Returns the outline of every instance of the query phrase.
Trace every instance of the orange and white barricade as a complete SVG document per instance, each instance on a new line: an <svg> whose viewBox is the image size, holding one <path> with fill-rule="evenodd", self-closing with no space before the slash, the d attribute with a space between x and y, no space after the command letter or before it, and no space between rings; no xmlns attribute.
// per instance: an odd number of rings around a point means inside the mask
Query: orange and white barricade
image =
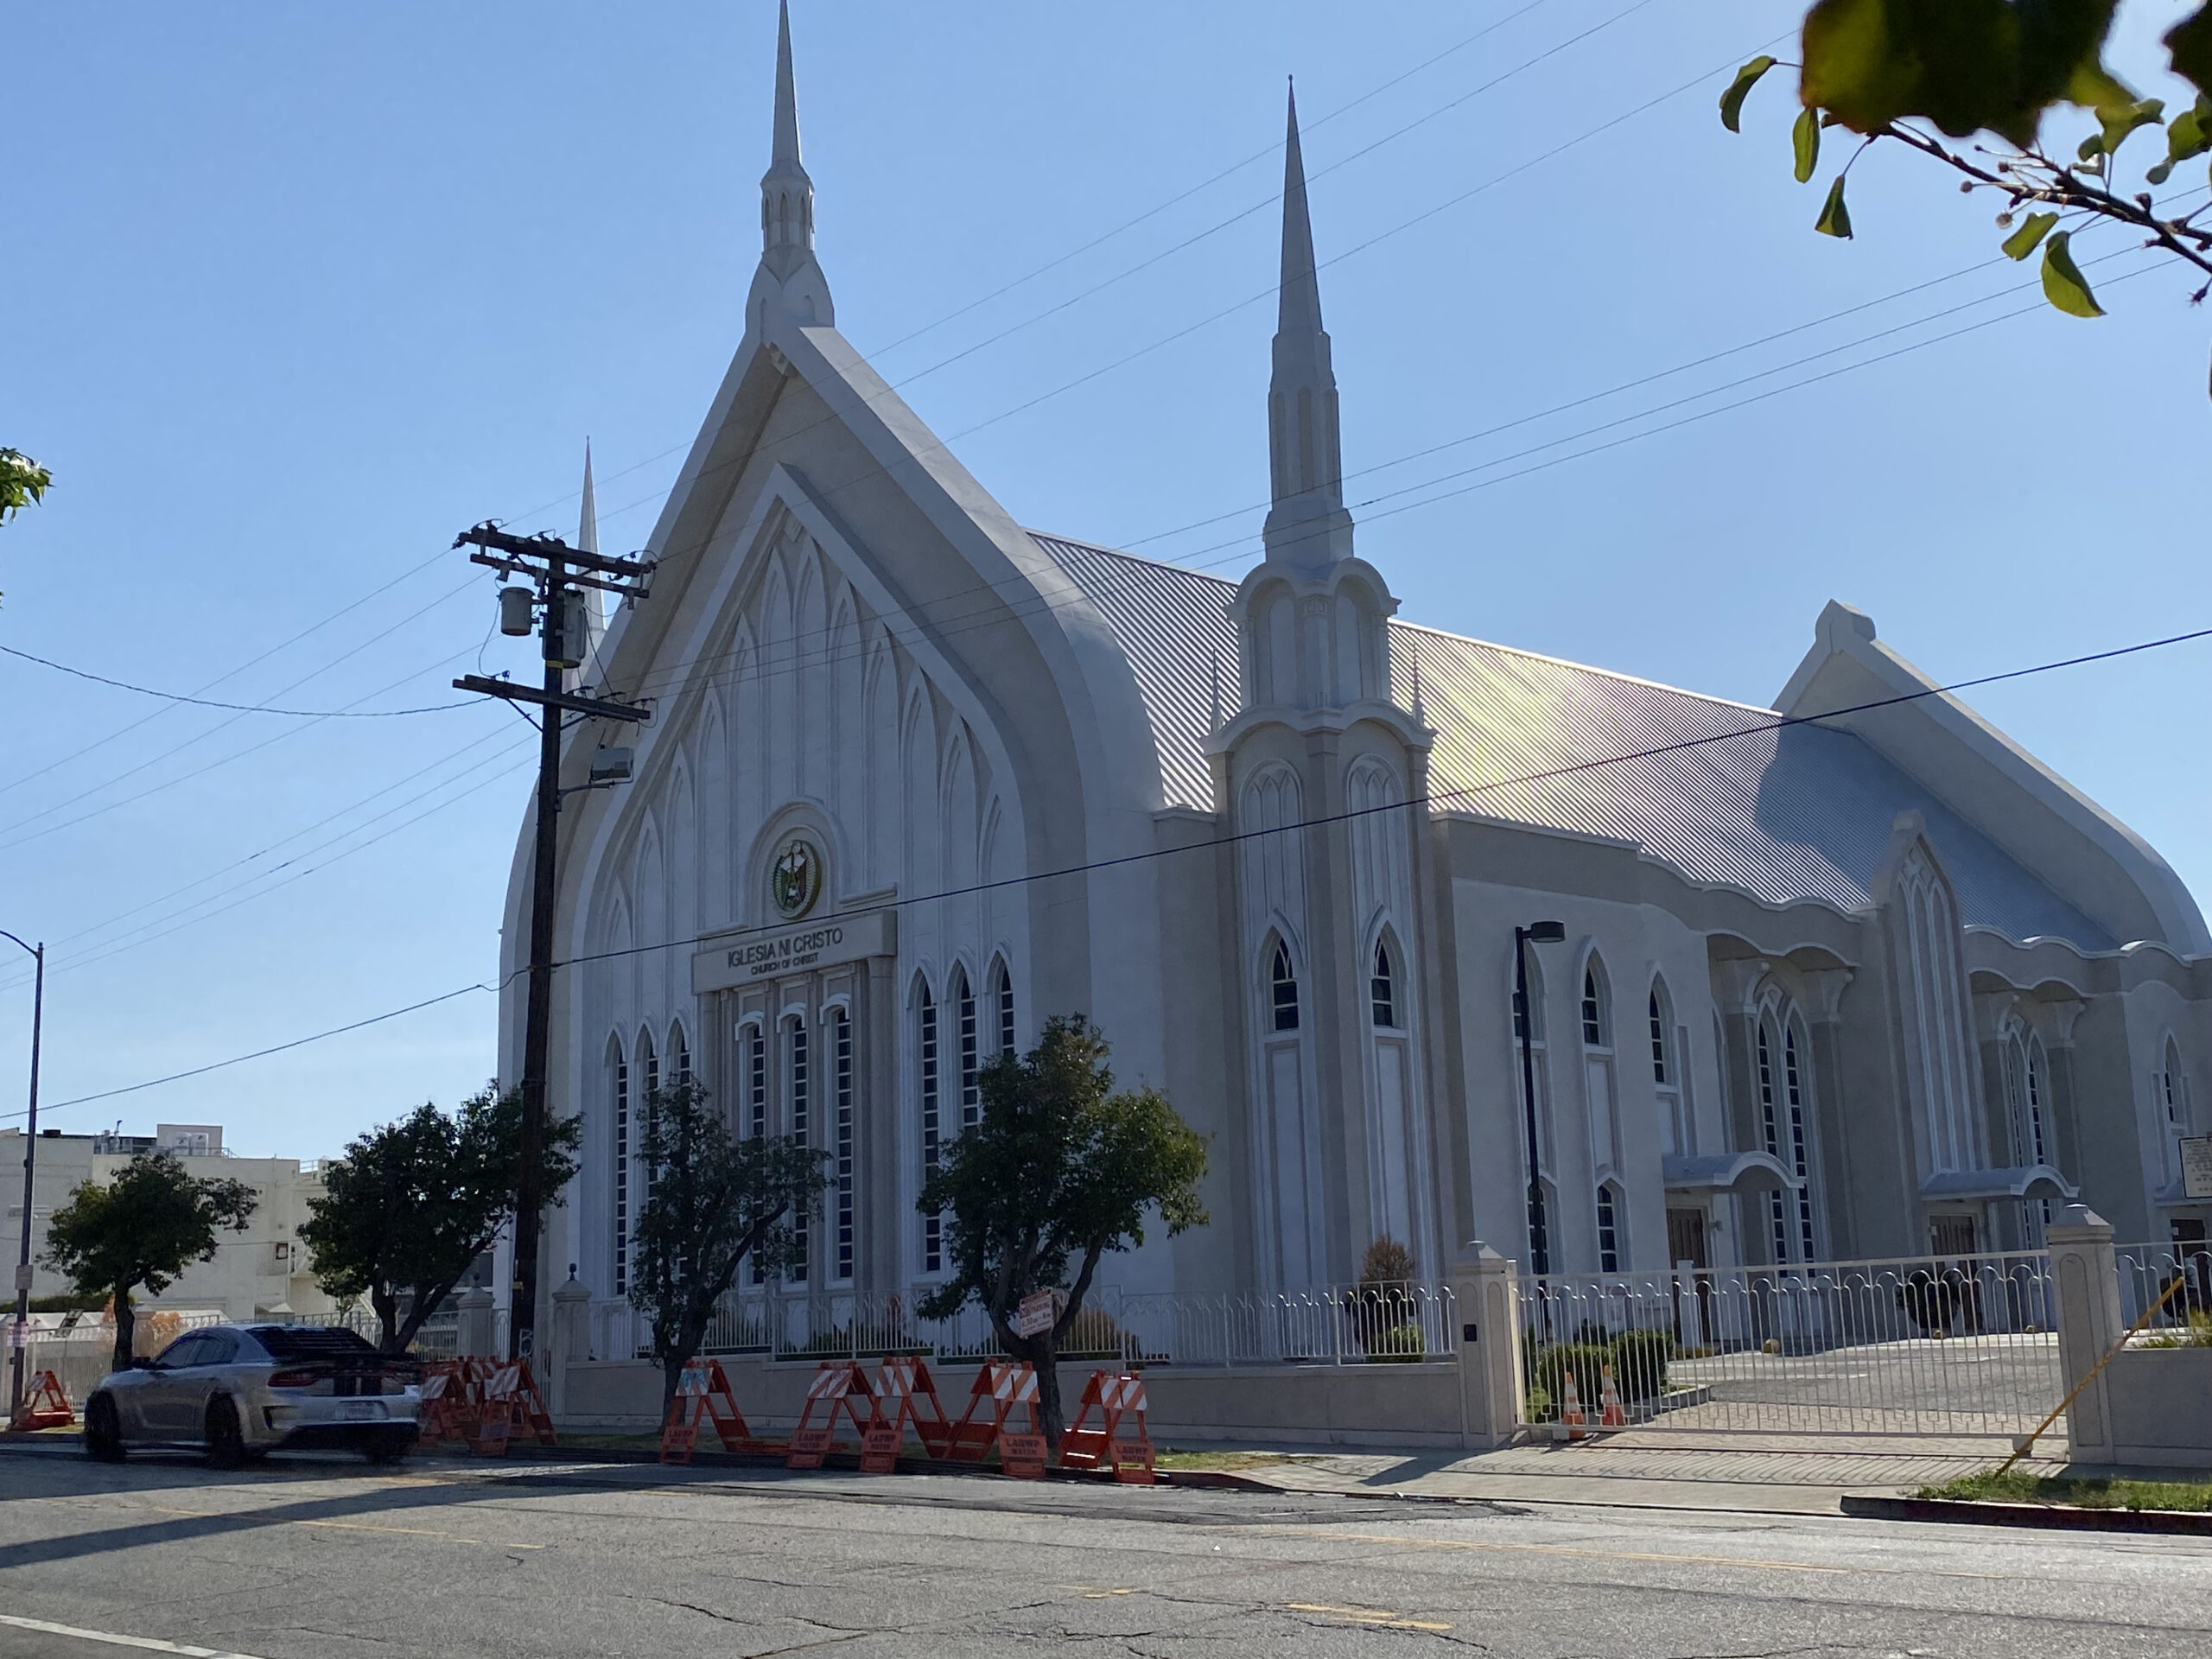
<svg viewBox="0 0 2212 1659"><path fill-rule="evenodd" d="M479 1456L504 1456L513 1434L534 1433L542 1445L557 1446L556 1433L536 1383L529 1360L522 1359L494 1366L482 1380L474 1448Z"/></svg>
<svg viewBox="0 0 2212 1659"><path fill-rule="evenodd" d="M945 1414L925 1362L918 1357L885 1357L880 1367L873 1417L863 1438L862 1471L892 1473L909 1428L931 1458L944 1458L950 1454L954 1426Z"/></svg>
<svg viewBox="0 0 2212 1659"><path fill-rule="evenodd" d="M32 1378L10 1427L18 1433L73 1426L77 1415L56 1373L50 1369L39 1370Z"/></svg>
<svg viewBox="0 0 2212 1659"><path fill-rule="evenodd" d="M1602 1382L1599 1424L1605 1427L1624 1427L1629 1425L1611 1365L1606 1364L1601 1367Z"/></svg>
<svg viewBox="0 0 2212 1659"><path fill-rule="evenodd" d="M1015 1473L1002 1440L1015 1440L1014 1458L1027 1474L1032 1437L1039 1441L1035 1462L1039 1478L1042 1471L1041 1426L1039 1413L1039 1384L1033 1366L1027 1361L995 1360L986 1362L978 1370L963 1417L950 1426L943 1456L981 1462L995 1447L1000 1451L1002 1467ZM1029 1426L1026 1433L1009 1428L1010 1417L1016 1407L1025 1409Z"/></svg>
<svg viewBox="0 0 2212 1659"><path fill-rule="evenodd" d="M1580 1440L1587 1438L1586 1416L1573 1371L1563 1372L1563 1398L1560 1408L1560 1425L1568 1440Z"/></svg>
<svg viewBox="0 0 2212 1659"><path fill-rule="evenodd" d="M823 1363L810 1387L801 1417L791 1436L786 1466L792 1469L819 1468L833 1443L839 1416L849 1418L856 1437L864 1438L874 1411L874 1392L860 1363L849 1359ZM823 1420L816 1421L817 1410Z"/></svg>
<svg viewBox="0 0 2212 1659"><path fill-rule="evenodd" d="M728 1380L717 1358L696 1357L684 1364L664 1429L660 1451L660 1462L689 1463L696 1445L703 1421L711 1421L725 1452L757 1449L759 1446L736 1403Z"/></svg>
<svg viewBox="0 0 2212 1659"><path fill-rule="evenodd" d="M1073 1422L1062 1434L1058 1460L1064 1468L1091 1470L1109 1466L1117 1480L1128 1484L1154 1484L1154 1455L1147 1425L1147 1400L1141 1378L1137 1374L1100 1369L1086 1385ZM1090 1421L1094 1410L1100 1419L1095 1427Z"/></svg>
<svg viewBox="0 0 2212 1659"><path fill-rule="evenodd" d="M420 1387L418 1439L424 1446L434 1449L448 1441L472 1444L480 1413L480 1382L484 1362L464 1357L454 1360L433 1362L426 1366Z"/></svg>

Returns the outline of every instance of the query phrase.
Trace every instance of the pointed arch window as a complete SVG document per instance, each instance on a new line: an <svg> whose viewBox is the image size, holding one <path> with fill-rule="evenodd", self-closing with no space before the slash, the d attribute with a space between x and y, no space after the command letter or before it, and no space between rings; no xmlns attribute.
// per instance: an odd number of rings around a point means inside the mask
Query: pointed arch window
<svg viewBox="0 0 2212 1659"><path fill-rule="evenodd" d="M980 1119L978 1002L963 970L956 970L953 988L959 1052L960 1126L963 1131L975 1127Z"/></svg>
<svg viewBox="0 0 2212 1659"><path fill-rule="evenodd" d="M1623 1272L1624 1253L1621 1247L1620 1208L1617 1189L1611 1182L1599 1184L1596 1192L1596 1211L1600 1272L1610 1274Z"/></svg>
<svg viewBox="0 0 2212 1659"><path fill-rule="evenodd" d="M741 1036L746 1097L746 1135L754 1140L765 1138L769 1132L770 1091L769 1073L769 1043L764 1026L756 1020L743 1027ZM757 1251L748 1259L749 1282L758 1287L766 1283L766 1274Z"/></svg>
<svg viewBox="0 0 2212 1659"><path fill-rule="evenodd" d="M642 1077L638 1144L632 1148L632 1161L639 1164L632 1197L640 1199L650 1198L656 1182L656 1172L641 1160L645 1143L650 1140L658 1123L661 1063L649 1028L639 1033L638 1049Z"/></svg>
<svg viewBox="0 0 2212 1659"><path fill-rule="evenodd" d="M1779 1160L1783 1159L1783 1141L1775 1051L1777 1046L1770 1019L1761 1017L1756 1035L1756 1077L1764 1150ZM1779 1191L1768 1194L1772 1260L1778 1264L1789 1260L1789 1233L1785 1198Z"/></svg>
<svg viewBox="0 0 2212 1659"><path fill-rule="evenodd" d="M1585 1047L1606 1048L1611 1046L1611 1021L1602 969L1594 956L1586 966L1580 1007L1582 1039Z"/></svg>
<svg viewBox="0 0 2212 1659"><path fill-rule="evenodd" d="M995 1052L1001 1055L1013 1055L1015 1052L1015 1006L1010 972L1003 957L995 959L992 977L993 987L992 1000L995 1012L997 1044Z"/></svg>
<svg viewBox="0 0 2212 1659"><path fill-rule="evenodd" d="M615 1296L627 1294L631 1146L631 1084L629 1064L618 1035L610 1039L608 1056L611 1071L612 1192L611 1196L613 1247L612 1277Z"/></svg>
<svg viewBox="0 0 2212 1659"><path fill-rule="evenodd" d="M1376 947L1370 982L1371 1009L1373 1024L1379 1028L1395 1028L1398 1025L1395 976L1388 942L1378 938Z"/></svg>
<svg viewBox="0 0 2212 1659"><path fill-rule="evenodd" d="M846 1008L840 1004L830 1010L828 1023L832 1069L832 1087L834 1215L833 1276L839 1281L849 1281L854 1275L856 1236L855 1205L855 1142L854 1051L850 1020Z"/></svg>
<svg viewBox="0 0 2212 1659"><path fill-rule="evenodd" d="M1783 1080L1790 1147L1789 1166L1797 1181L1796 1205L1800 1260L1810 1262L1819 1257L1815 1244L1815 1214L1810 1166L1811 1155L1808 1122L1808 1103L1796 1026L1794 1020L1785 1027L1783 1036Z"/></svg>
<svg viewBox="0 0 2212 1659"><path fill-rule="evenodd" d="M918 1090L923 1180L941 1166L941 1082L938 1010L925 979L918 978L916 1000L918 1034ZM933 1274L943 1269L943 1228L941 1213L931 1211L924 1217L923 1242L923 1269Z"/></svg>
<svg viewBox="0 0 2212 1659"><path fill-rule="evenodd" d="M1671 1079L1669 1058L1666 1015L1662 1010L1659 991L1656 983L1649 997L1649 1031L1654 1083L1662 1088L1669 1086Z"/></svg>
<svg viewBox="0 0 2212 1659"><path fill-rule="evenodd" d="M1647 1012L1650 1059L1662 1155L1688 1152L1690 1132L1677 1052L1678 1038L1672 1014L1671 1001L1662 982L1655 979L1649 993Z"/></svg>
<svg viewBox="0 0 2212 1659"><path fill-rule="evenodd" d="M693 1081L692 1060L684 1028L680 1021L672 1025L670 1041L671 1052L673 1080L678 1087Z"/></svg>
<svg viewBox="0 0 2212 1659"><path fill-rule="evenodd" d="M1526 1037L1533 1046L1541 1047L1546 1040L1545 998L1541 964L1532 949L1526 953L1525 968L1528 996L1525 1001L1517 985L1511 996L1512 1031L1516 1042ZM1530 1020L1529 1002L1534 1004L1533 1029Z"/></svg>
<svg viewBox="0 0 2212 1659"><path fill-rule="evenodd" d="M812 1062L808 1027L803 1014L792 1014L785 1021L785 1083L790 1136L800 1146L811 1146ZM808 1217L803 1205L795 1209L791 1223L795 1245L788 1272L791 1283L806 1283L810 1274Z"/></svg>
<svg viewBox="0 0 2212 1659"><path fill-rule="evenodd" d="M1286 944L1279 941L1274 951L1270 969L1270 1002L1273 1030L1278 1033L1297 1031L1300 1027L1300 999L1298 985Z"/></svg>

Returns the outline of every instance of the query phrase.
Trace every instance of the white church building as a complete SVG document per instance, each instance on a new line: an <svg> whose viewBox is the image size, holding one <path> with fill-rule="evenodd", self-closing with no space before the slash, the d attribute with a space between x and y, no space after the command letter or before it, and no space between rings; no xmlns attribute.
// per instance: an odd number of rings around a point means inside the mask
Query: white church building
<svg viewBox="0 0 2212 1659"><path fill-rule="evenodd" d="M1125 1290L1303 1288L1351 1281L1370 1242L1393 1236L1433 1276L1481 1241L1529 1266L1528 1135L1513 983L1516 926L1558 921L1565 940L1529 945L1535 1133L1553 1270L1581 1274L1965 1253L2034 1244L2048 1205L2080 1198L2133 1239L2202 1238L2212 1205L2184 1198L2180 1141L2209 1128L2212 944L2196 903L2158 853L1892 651L1864 613L1831 602L1797 671L1766 709L1437 631L1400 618L1386 572L1361 558L1340 486L1339 401L1322 313L1294 106L1286 160L1280 315L1265 404L1273 481L1263 556L1236 583L1018 524L839 333L800 149L787 23L745 334L651 538L651 594L611 617L580 680L604 696L652 701L649 725L583 721L569 738L563 781L582 784L597 747L635 743L633 782L570 796L562 812L550 1102L585 1121L582 1172L549 1224L543 1280L620 1297L645 1179L638 1148L647 1090L689 1074L741 1133L803 1134L828 1157L803 1274L808 1288L909 1294L946 1267L937 1224L916 1211L924 1173L977 1113L976 1069L1059 1013L1087 1014L1110 1040L1118 1076L1157 1085L1211 1141L1210 1224L1108 1265ZM519 1075L531 834L525 822L505 909L502 1075Z"/></svg>

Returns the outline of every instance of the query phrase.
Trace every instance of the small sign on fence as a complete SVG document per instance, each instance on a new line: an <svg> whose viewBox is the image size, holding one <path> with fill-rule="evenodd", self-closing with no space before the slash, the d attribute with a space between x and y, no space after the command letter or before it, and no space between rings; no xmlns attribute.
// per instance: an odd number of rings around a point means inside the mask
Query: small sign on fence
<svg viewBox="0 0 2212 1659"><path fill-rule="evenodd" d="M2183 1137L2179 1141L2183 1196L2191 1199L2212 1198L2212 1135L2197 1137Z"/></svg>

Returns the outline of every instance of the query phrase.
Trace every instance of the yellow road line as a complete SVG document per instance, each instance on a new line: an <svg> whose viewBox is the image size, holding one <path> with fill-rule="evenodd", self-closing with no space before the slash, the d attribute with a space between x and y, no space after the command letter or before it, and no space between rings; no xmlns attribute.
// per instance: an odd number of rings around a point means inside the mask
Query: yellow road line
<svg viewBox="0 0 2212 1659"><path fill-rule="evenodd" d="M394 1527L319 1519L283 1519L276 1524L436 1538L457 1543L493 1548L536 1550L550 1547L544 1544L520 1542L508 1543L457 1535L436 1529ZM205 1519L228 1519L234 1516L254 1517L255 1511L201 1511L152 1505L139 1506L156 1513Z"/></svg>
<svg viewBox="0 0 2212 1659"><path fill-rule="evenodd" d="M1714 1566L1822 1573L1850 1573L1862 1569L1847 1567L1747 1558L1622 1551L1563 1546L1482 1541L1421 1538L1296 1528L1264 1529L1280 1535L1317 1537L1335 1541L1395 1545L1417 1548L1549 1554L1579 1558L1682 1565Z"/></svg>

